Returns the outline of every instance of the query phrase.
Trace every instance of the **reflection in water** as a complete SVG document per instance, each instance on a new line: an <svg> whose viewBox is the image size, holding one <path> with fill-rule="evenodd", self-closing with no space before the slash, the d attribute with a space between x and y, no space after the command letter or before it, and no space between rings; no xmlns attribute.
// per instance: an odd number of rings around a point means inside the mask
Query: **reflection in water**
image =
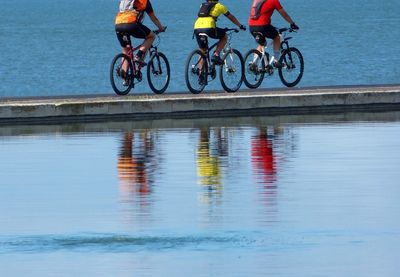
<svg viewBox="0 0 400 277"><path fill-rule="evenodd" d="M148 198L151 194L152 184L154 180L154 174L157 167L157 159L155 158L154 139L153 132L145 130L144 131L130 132L124 133L118 158L118 174L120 182L120 190L122 194L122 202L134 202L137 198L140 205L148 205Z"/></svg>
<svg viewBox="0 0 400 277"><path fill-rule="evenodd" d="M197 171L200 185L204 186L206 192L201 196L203 202L210 202L213 198L217 199L220 198L222 191L222 174L221 169L224 167L222 158L228 156L228 145L225 131L220 128L213 129L207 128L202 128L200 131L199 141L197 153Z"/></svg>
<svg viewBox="0 0 400 277"><path fill-rule="evenodd" d="M260 182L264 184L266 188L275 189L276 175L276 159L274 155L273 143L272 136L268 134L268 128L258 128L258 133L252 137L251 144L252 151L251 152L251 156L253 168L258 182Z"/></svg>

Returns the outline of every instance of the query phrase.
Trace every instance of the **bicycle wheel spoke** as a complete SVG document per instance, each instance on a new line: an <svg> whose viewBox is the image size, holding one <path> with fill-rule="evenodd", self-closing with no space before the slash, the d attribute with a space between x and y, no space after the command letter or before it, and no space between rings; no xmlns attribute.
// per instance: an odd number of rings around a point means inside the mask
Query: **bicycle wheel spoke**
<svg viewBox="0 0 400 277"><path fill-rule="evenodd" d="M231 51L225 54L224 59L223 57L224 62L220 69L220 77L221 83L226 92L233 92L237 91L240 87L242 83L243 78L243 61L240 52L234 49L231 50Z"/></svg>
<svg viewBox="0 0 400 277"><path fill-rule="evenodd" d="M118 54L113 60L111 65L110 72L110 79L112 87L115 92L120 95L124 95L128 94L133 85L132 80L133 82L133 70L132 65L129 59L126 55L122 54Z"/></svg>
<svg viewBox="0 0 400 277"><path fill-rule="evenodd" d="M149 85L153 92L159 94L164 93L169 83L170 77L170 72L169 63L165 55L161 53L157 53L156 55L152 56L149 62L147 70L147 74Z"/></svg>
<svg viewBox="0 0 400 277"><path fill-rule="evenodd" d="M301 79L303 74L304 68L304 62L300 51L295 48L290 48L284 52L280 59L281 64L282 62L283 67L279 69L279 75L282 83L289 87L296 86Z"/></svg>
<svg viewBox="0 0 400 277"><path fill-rule="evenodd" d="M244 81L247 87L252 88L256 88L260 86L264 78L265 72L265 64L264 59L259 51L258 51L254 49L252 50L251 50L246 54L244 63L245 67L244 74Z"/></svg>
<svg viewBox="0 0 400 277"><path fill-rule="evenodd" d="M204 88L206 84L207 74L207 61L199 50L195 50L189 57L186 64L186 69L185 76L187 85L189 89L192 93L200 93Z"/></svg>

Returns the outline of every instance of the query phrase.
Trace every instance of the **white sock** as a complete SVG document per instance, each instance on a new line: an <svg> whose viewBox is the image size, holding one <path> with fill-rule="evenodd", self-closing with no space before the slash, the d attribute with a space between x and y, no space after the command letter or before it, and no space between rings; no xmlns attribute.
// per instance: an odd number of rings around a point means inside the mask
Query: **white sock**
<svg viewBox="0 0 400 277"><path fill-rule="evenodd" d="M277 61L279 61L280 55L280 51L274 51L274 59Z"/></svg>

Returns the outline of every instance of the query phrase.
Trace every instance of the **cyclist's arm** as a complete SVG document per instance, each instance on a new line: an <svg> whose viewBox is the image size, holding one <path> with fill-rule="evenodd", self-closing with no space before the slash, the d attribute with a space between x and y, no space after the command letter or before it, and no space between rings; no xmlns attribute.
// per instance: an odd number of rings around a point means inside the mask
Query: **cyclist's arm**
<svg viewBox="0 0 400 277"><path fill-rule="evenodd" d="M285 20L290 24L294 24L294 21L292 19L284 9L282 8L283 9L279 9L278 11Z"/></svg>
<svg viewBox="0 0 400 277"><path fill-rule="evenodd" d="M224 15L233 23L240 28L242 24L239 22L235 16L228 12L228 13Z"/></svg>
<svg viewBox="0 0 400 277"><path fill-rule="evenodd" d="M154 12L148 14L150 19L151 19L151 20L158 28L160 32L161 30L161 32L165 30L165 27L160 23L159 19L155 16Z"/></svg>

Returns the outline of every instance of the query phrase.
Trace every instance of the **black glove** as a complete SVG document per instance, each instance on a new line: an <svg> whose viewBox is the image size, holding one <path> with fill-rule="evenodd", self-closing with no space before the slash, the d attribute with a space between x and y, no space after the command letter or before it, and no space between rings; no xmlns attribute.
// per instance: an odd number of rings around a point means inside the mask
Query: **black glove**
<svg viewBox="0 0 400 277"><path fill-rule="evenodd" d="M241 24L239 28L244 31L246 31L246 26L242 25Z"/></svg>
<svg viewBox="0 0 400 277"><path fill-rule="evenodd" d="M290 26L292 30L299 30L299 27L294 23L293 22Z"/></svg>

